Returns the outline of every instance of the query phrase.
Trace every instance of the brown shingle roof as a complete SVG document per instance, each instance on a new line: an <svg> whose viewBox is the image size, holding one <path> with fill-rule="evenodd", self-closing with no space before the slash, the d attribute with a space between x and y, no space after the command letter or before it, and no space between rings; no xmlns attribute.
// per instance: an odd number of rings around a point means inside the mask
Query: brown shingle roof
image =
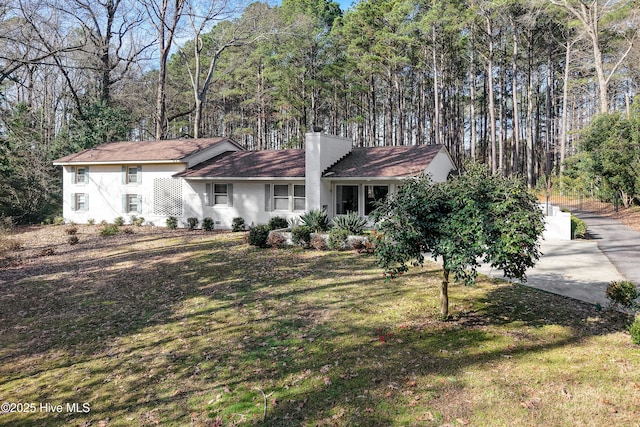
<svg viewBox="0 0 640 427"><path fill-rule="evenodd" d="M404 177L422 174L441 149L443 145L418 145L413 146L374 147L370 148L354 148L352 152L325 171L323 176L350 178L387 177Z"/></svg>
<svg viewBox="0 0 640 427"><path fill-rule="evenodd" d="M54 164L80 163L99 163L141 161L149 162L156 161L178 161L198 152L229 139L224 137L216 138L186 139L177 140L145 141L137 142L133 141L109 143L63 157L55 161Z"/></svg>
<svg viewBox="0 0 640 427"><path fill-rule="evenodd" d="M224 153L174 176L189 178L271 178L275 177L288 178L305 178L305 151L301 149L288 149L286 150L244 151Z"/></svg>

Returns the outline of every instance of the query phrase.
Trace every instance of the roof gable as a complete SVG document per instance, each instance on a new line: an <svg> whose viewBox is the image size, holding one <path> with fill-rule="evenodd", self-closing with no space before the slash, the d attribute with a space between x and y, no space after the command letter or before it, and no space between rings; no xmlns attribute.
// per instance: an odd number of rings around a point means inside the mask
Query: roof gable
<svg viewBox="0 0 640 427"><path fill-rule="evenodd" d="M439 152L443 149L443 145L417 145L413 146L393 146L362 148L355 148L346 156L327 169L323 174L324 177L339 178L373 178L377 177L388 178L396 178L420 175L424 172Z"/></svg>
<svg viewBox="0 0 640 427"><path fill-rule="evenodd" d="M54 161L54 164L113 163L142 162L175 162L186 161L189 157L222 143L226 142L231 144L238 150L244 149L228 138L224 137L213 138L143 141L132 141L108 143L86 150L63 157Z"/></svg>

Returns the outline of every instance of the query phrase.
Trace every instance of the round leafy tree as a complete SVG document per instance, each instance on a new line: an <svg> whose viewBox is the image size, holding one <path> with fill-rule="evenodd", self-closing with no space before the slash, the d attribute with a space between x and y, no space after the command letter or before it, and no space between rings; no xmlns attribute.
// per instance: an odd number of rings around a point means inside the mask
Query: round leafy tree
<svg viewBox="0 0 640 427"><path fill-rule="evenodd" d="M405 182L396 194L387 198L372 215L381 234L376 253L387 277L392 278L408 270L408 264L422 265L427 252L435 259L441 257L443 262L443 278L440 295L440 313L443 318L448 317L448 294L449 276L452 272L455 279L468 285L473 283L477 275L477 268L483 261L502 271L506 277L526 280L525 272L540 258L539 240L544 228L543 213L522 180L493 175L485 165L468 164L465 173L451 177L446 183L433 183L429 176L414 178Z"/></svg>

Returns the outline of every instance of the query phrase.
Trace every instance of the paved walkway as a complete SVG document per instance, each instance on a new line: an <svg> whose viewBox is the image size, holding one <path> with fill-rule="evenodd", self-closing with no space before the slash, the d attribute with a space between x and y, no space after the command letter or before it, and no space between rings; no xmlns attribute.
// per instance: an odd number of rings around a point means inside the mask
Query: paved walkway
<svg viewBox="0 0 640 427"><path fill-rule="evenodd" d="M640 233L635 231L613 219L600 217L592 214L578 214L587 222L589 234L593 238L589 240L555 241L543 241L541 247L543 255L536 266L527 273L528 280L526 284L530 286L590 303L598 303L606 307L610 302L605 295L606 286L612 281L626 279L640 285ZM481 273L496 277L502 277L502 272L494 270L487 266L480 268Z"/></svg>

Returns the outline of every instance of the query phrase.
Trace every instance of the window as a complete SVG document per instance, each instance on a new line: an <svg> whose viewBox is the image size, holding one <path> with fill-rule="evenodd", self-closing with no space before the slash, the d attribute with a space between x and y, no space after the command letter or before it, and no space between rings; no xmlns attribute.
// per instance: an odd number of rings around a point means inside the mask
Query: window
<svg viewBox="0 0 640 427"><path fill-rule="evenodd" d="M233 206L233 184L207 183L205 192L204 197L206 206Z"/></svg>
<svg viewBox="0 0 640 427"><path fill-rule="evenodd" d="M126 213L132 212L136 212L140 213L142 210L142 196L135 194L124 194L123 197L123 212Z"/></svg>
<svg viewBox="0 0 640 427"><path fill-rule="evenodd" d="M369 215L376 207L376 202L381 200L385 198L389 191L389 187L386 185L365 185L364 189L365 197L365 215Z"/></svg>
<svg viewBox="0 0 640 427"><path fill-rule="evenodd" d="M346 214L352 212L359 213L358 200L358 185L336 185L336 215Z"/></svg>
<svg viewBox="0 0 640 427"><path fill-rule="evenodd" d="M86 166L75 166L71 167L72 174L71 179L73 184L85 184L89 182L89 168Z"/></svg>
<svg viewBox="0 0 640 427"><path fill-rule="evenodd" d="M229 196L228 193L228 188L227 184L214 184L214 205L227 205Z"/></svg>
<svg viewBox="0 0 640 427"><path fill-rule="evenodd" d="M305 185L293 185L293 192L294 211L304 211L306 208L306 200Z"/></svg>
<svg viewBox="0 0 640 427"><path fill-rule="evenodd" d="M274 210L289 210L289 185L274 185Z"/></svg>
<svg viewBox="0 0 640 427"><path fill-rule="evenodd" d="M72 206L72 210L77 211L88 211L89 207L89 195L84 193L74 193L71 200Z"/></svg>
<svg viewBox="0 0 640 427"><path fill-rule="evenodd" d="M141 184L141 171L142 167L140 165L134 166L126 165L128 166L122 166L122 176L123 176L122 180L123 184Z"/></svg>

